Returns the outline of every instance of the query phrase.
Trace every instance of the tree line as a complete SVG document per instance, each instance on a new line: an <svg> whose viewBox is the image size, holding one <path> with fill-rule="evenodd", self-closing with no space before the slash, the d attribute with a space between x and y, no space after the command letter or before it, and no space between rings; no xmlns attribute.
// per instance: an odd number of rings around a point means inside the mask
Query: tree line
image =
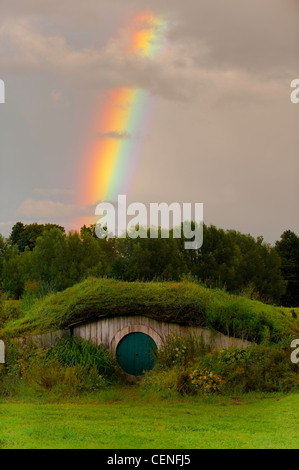
<svg viewBox="0 0 299 470"><path fill-rule="evenodd" d="M184 245L184 238L174 238L171 230L169 238L115 238L99 239L95 234L95 226L82 227L80 233L73 231L66 233L64 228L55 224L25 224L18 222L13 227L9 238L0 237L0 290L13 298L20 298L27 289L35 290L41 295L66 289L90 276L101 277L105 276L125 281L180 280L186 276L197 280L212 288L224 288L230 293L247 295L271 303L294 307L299 305L299 237L290 230L284 232L274 246L264 241L262 237L255 237L232 230L223 230L212 225L203 227L203 246L198 250L185 250Z"/></svg>

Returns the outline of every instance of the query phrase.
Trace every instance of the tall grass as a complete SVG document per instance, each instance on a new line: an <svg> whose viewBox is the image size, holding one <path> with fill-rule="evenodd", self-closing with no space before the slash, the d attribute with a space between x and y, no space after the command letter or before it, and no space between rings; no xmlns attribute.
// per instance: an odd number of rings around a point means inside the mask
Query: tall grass
<svg viewBox="0 0 299 470"><path fill-rule="evenodd" d="M44 397L48 400L79 396L83 393L89 393L99 391L119 382L118 370L113 359L108 351L80 338L68 338L59 340L57 345L45 350L29 342L25 346L14 340L7 343L7 360L5 365L0 365L0 397L18 397L23 399L29 397L33 398Z"/></svg>
<svg viewBox="0 0 299 470"><path fill-rule="evenodd" d="M115 373L116 364L110 353L101 346L98 346L92 343L92 341L77 337L68 337L66 338L59 338L55 346L51 347L47 353L47 357L57 359L60 363L72 366L80 365L86 368L96 368L99 374L107 378L112 377Z"/></svg>

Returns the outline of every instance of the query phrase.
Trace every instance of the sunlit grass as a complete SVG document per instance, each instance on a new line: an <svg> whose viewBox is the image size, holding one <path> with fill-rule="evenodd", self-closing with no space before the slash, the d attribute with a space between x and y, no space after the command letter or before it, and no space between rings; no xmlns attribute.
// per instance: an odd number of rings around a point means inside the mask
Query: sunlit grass
<svg viewBox="0 0 299 470"><path fill-rule="evenodd" d="M175 397L163 400L159 396L154 397L136 395L134 387L106 391L66 403L35 403L8 401L0 403L0 447L32 449L43 448L64 448L149 449L236 448L298 448L299 444L298 426L299 412L299 393L286 396L274 395L251 395L239 397L220 397L179 399Z"/></svg>

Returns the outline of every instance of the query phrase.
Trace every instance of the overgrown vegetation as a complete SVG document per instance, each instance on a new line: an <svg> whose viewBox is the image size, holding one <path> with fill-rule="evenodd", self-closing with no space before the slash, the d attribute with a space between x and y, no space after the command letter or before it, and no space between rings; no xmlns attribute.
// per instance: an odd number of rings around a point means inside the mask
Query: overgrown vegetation
<svg viewBox="0 0 299 470"><path fill-rule="evenodd" d="M8 336L22 336L30 334L37 334L66 327L70 324L85 320L104 317L126 315L142 315L159 320L205 327L222 333L260 343L266 334L269 335L270 341L277 342L292 335L296 337L299 331L299 320L293 317L291 310L272 306L240 296L231 295L222 290L209 289L195 282L186 281L182 282L153 282L147 283L137 282L131 283L105 279L90 278L60 293L49 295L43 299L36 298L24 305L20 301L20 305L14 306L16 316L4 314L6 319L1 334ZM8 308L5 300L2 304L2 311Z"/></svg>
<svg viewBox="0 0 299 470"><path fill-rule="evenodd" d="M299 365L291 363L289 344L271 344L266 341L259 345L251 346L245 349L234 348L218 350L203 346L202 341L192 333L185 338L173 334L166 337L161 348L156 351L156 368L146 374L141 384L141 388L146 391L151 390L164 396L172 392L176 392L182 395L211 394L231 394L238 395L250 392L287 392L299 390Z"/></svg>
<svg viewBox="0 0 299 470"><path fill-rule="evenodd" d="M115 362L112 358L110 353L101 346L97 346L89 340L87 341L79 337L58 338L56 345L50 348L47 353L47 359L55 359L64 365L71 366L82 366L86 368L95 368L102 377L109 378L113 377L115 373Z"/></svg>
<svg viewBox="0 0 299 470"><path fill-rule="evenodd" d="M25 345L17 341L12 341L7 344L7 356L5 365L0 365L0 397L40 397L45 396L50 399L70 398L76 396L101 390L118 381L118 368L110 353L102 348L80 338L66 338L58 340L57 344L48 349L42 349L31 342Z"/></svg>

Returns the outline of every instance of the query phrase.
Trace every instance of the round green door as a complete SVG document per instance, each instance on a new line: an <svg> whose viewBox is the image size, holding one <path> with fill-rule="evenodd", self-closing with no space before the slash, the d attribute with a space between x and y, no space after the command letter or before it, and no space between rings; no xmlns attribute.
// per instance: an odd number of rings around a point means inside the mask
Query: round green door
<svg viewBox="0 0 299 470"><path fill-rule="evenodd" d="M155 364L154 355L153 353L157 346L153 339L148 334L137 332L126 335L122 338L117 347L116 354L117 360L122 369L129 374L137 376L142 375L144 370L151 370Z"/></svg>

